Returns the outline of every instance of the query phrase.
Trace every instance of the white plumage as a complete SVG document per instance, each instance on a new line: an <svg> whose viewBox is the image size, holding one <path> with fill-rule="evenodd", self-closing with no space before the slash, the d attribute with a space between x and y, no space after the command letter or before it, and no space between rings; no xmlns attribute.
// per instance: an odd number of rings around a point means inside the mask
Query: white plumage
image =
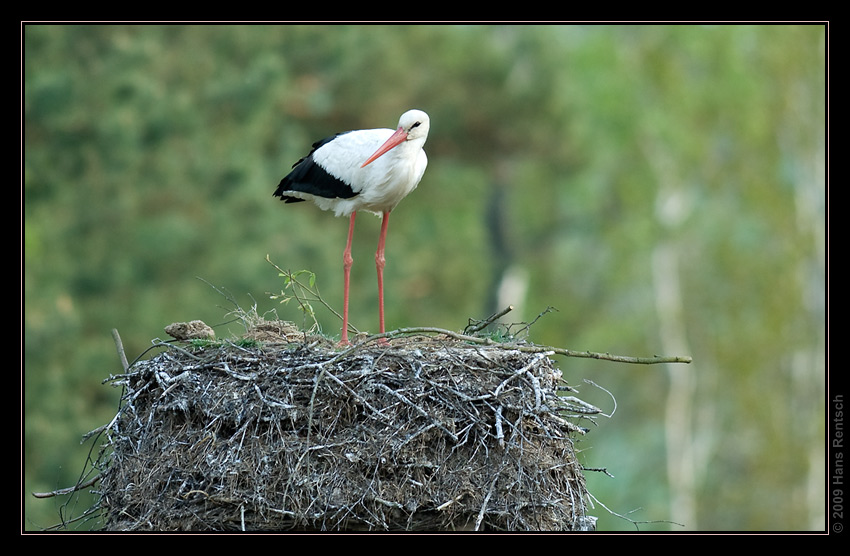
<svg viewBox="0 0 850 556"><path fill-rule="evenodd" d="M430 118L422 110L409 110L400 117L397 129L373 129L345 132L314 143L312 152L294 164L292 171L282 179L274 194L288 203L309 200L323 210L332 211L338 216L350 216L349 236L344 256L344 300L342 342L347 344L349 275L352 262L351 245L356 211L369 211L383 217L376 259L378 274L380 332L384 333L383 288L384 248L389 214L419 183L427 167L427 157L423 149L430 127Z"/></svg>
<svg viewBox="0 0 850 556"><path fill-rule="evenodd" d="M282 180L275 194L290 202L297 200L310 200L323 210L333 211L336 216L347 216L357 211L364 210L380 215L389 212L419 184L427 165L427 157L423 149L430 127L429 115L420 110L410 110L402 115L397 129L374 129L345 132L315 143L313 151L294 165L291 173ZM363 168L364 162L391 138L401 140Z"/></svg>

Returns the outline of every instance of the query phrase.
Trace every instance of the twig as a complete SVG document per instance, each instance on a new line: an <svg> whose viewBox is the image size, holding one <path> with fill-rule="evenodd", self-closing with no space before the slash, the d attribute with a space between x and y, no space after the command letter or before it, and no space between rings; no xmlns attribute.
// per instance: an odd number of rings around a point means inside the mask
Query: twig
<svg viewBox="0 0 850 556"><path fill-rule="evenodd" d="M603 508L611 515L625 520L629 522L639 531L639 524L664 523L681 526L683 527L684 525L676 522L664 520L640 521L633 520L626 516L613 511L595 497L588 491L587 495L590 499L598 504Z"/></svg>
<svg viewBox="0 0 850 556"><path fill-rule="evenodd" d="M31 494L37 498L46 498L68 494L75 492L93 485L102 477L99 473L98 475L83 483L80 483L74 486L43 493L35 492Z"/></svg>
<svg viewBox="0 0 850 556"><path fill-rule="evenodd" d="M495 425L496 431L496 438L498 442L500 447L504 448L504 435L502 423L502 415L503 407L500 405L495 413L496 419Z"/></svg>
<svg viewBox="0 0 850 556"><path fill-rule="evenodd" d="M582 466L581 470L585 471L600 472L611 478L615 478L614 477L605 467L598 468L592 467L584 467Z"/></svg>
<svg viewBox="0 0 850 556"><path fill-rule="evenodd" d="M591 380L587 379L584 379L584 382L592 385L598 388L608 394L611 398L613 402L614 406L610 414L608 415L602 414L608 417L612 417L616 411L617 405L616 399L612 393L606 389L597 384Z"/></svg>
<svg viewBox="0 0 850 556"><path fill-rule="evenodd" d="M407 327L369 336L359 345L385 338L392 338L416 334L442 334L455 339L481 345L492 346L529 353L541 353L549 351L569 357L588 358L617 362L636 364L684 363L691 363L693 359L689 356L668 356L636 357L586 351L579 351L549 346L541 346L530 344L504 343L495 341L490 338L484 338L472 336L436 327Z"/></svg>
<svg viewBox="0 0 850 556"><path fill-rule="evenodd" d="M124 350L122 341L118 332L114 327L112 330L112 334L121 363L123 369L125 373L128 371L129 367L128 361Z"/></svg>
<svg viewBox="0 0 850 556"><path fill-rule="evenodd" d="M483 520L487 506L491 497L499 477L499 473L497 473L494 478L486 495L483 501L482 506L477 516L474 528L475 531L478 531Z"/></svg>
<svg viewBox="0 0 850 556"><path fill-rule="evenodd" d="M512 310L514 306L510 305L499 312L495 313L486 319L478 322L474 325L470 323L464 330L465 333L474 333L479 331L485 328Z"/></svg>
<svg viewBox="0 0 850 556"><path fill-rule="evenodd" d="M518 324L526 324L515 333L512 333L513 336L517 336L523 332L528 332L531 326L535 324L538 320L548 313L552 311L558 311L554 307L548 306L540 313L529 323L520 323Z"/></svg>

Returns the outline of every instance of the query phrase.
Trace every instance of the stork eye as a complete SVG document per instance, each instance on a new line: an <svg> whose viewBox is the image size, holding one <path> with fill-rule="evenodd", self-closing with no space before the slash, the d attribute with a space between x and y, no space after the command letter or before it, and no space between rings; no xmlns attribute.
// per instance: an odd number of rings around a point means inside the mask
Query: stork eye
<svg viewBox="0 0 850 556"><path fill-rule="evenodd" d="M411 127L411 129L415 128L421 125L421 122L417 121Z"/></svg>

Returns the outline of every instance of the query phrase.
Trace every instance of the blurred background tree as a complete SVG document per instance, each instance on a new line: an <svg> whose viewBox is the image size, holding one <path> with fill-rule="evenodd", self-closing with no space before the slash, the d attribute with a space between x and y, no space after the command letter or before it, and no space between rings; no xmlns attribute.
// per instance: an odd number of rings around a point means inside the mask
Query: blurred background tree
<svg viewBox="0 0 850 556"><path fill-rule="evenodd" d="M90 445L79 445L80 436L112 419L120 393L100 381L121 370L109 330L117 327L131 359L145 350L170 322L203 319L223 338L240 330L227 314L233 306L210 285L231 293L241 306L300 323L299 311L268 299L282 285L265 254L282 268L314 270L325 299L341 306L341 255L347 224L307 205L284 206L271 195L280 179L317 139L339 130L394 126L400 113L415 106L430 113L429 167L419 188L396 209L387 255L387 327L423 325L457 329L510 303L516 306L508 320L529 321L550 306L556 308L531 327L531 341L570 348L638 355L693 355L693 365L640 368L596 361L561 359L564 376L589 401L610 408L608 395L581 382L589 378L617 396L617 412L578 442L587 467L606 467L615 478L590 472L589 489L606 508L642 523L640 530L792 530L825 528L825 162L826 28L819 25L617 26L25 25L24 30L23 336L23 527L35 531L88 508L93 498L34 500L29 493L71 486L81 471ZM376 329L373 252L380 220L364 219L354 240L352 320L362 330ZM600 530L633 530L635 525L596 506ZM339 320L318 311L324 332L338 336Z"/></svg>

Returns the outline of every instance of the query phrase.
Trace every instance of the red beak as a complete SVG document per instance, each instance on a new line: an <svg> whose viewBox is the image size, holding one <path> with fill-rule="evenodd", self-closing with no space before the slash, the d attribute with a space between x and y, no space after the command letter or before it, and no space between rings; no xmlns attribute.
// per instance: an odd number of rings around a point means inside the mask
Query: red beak
<svg viewBox="0 0 850 556"><path fill-rule="evenodd" d="M367 159L361 166L362 168L369 164L390 150L402 143L407 139L407 134L402 127L399 127L378 150Z"/></svg>

